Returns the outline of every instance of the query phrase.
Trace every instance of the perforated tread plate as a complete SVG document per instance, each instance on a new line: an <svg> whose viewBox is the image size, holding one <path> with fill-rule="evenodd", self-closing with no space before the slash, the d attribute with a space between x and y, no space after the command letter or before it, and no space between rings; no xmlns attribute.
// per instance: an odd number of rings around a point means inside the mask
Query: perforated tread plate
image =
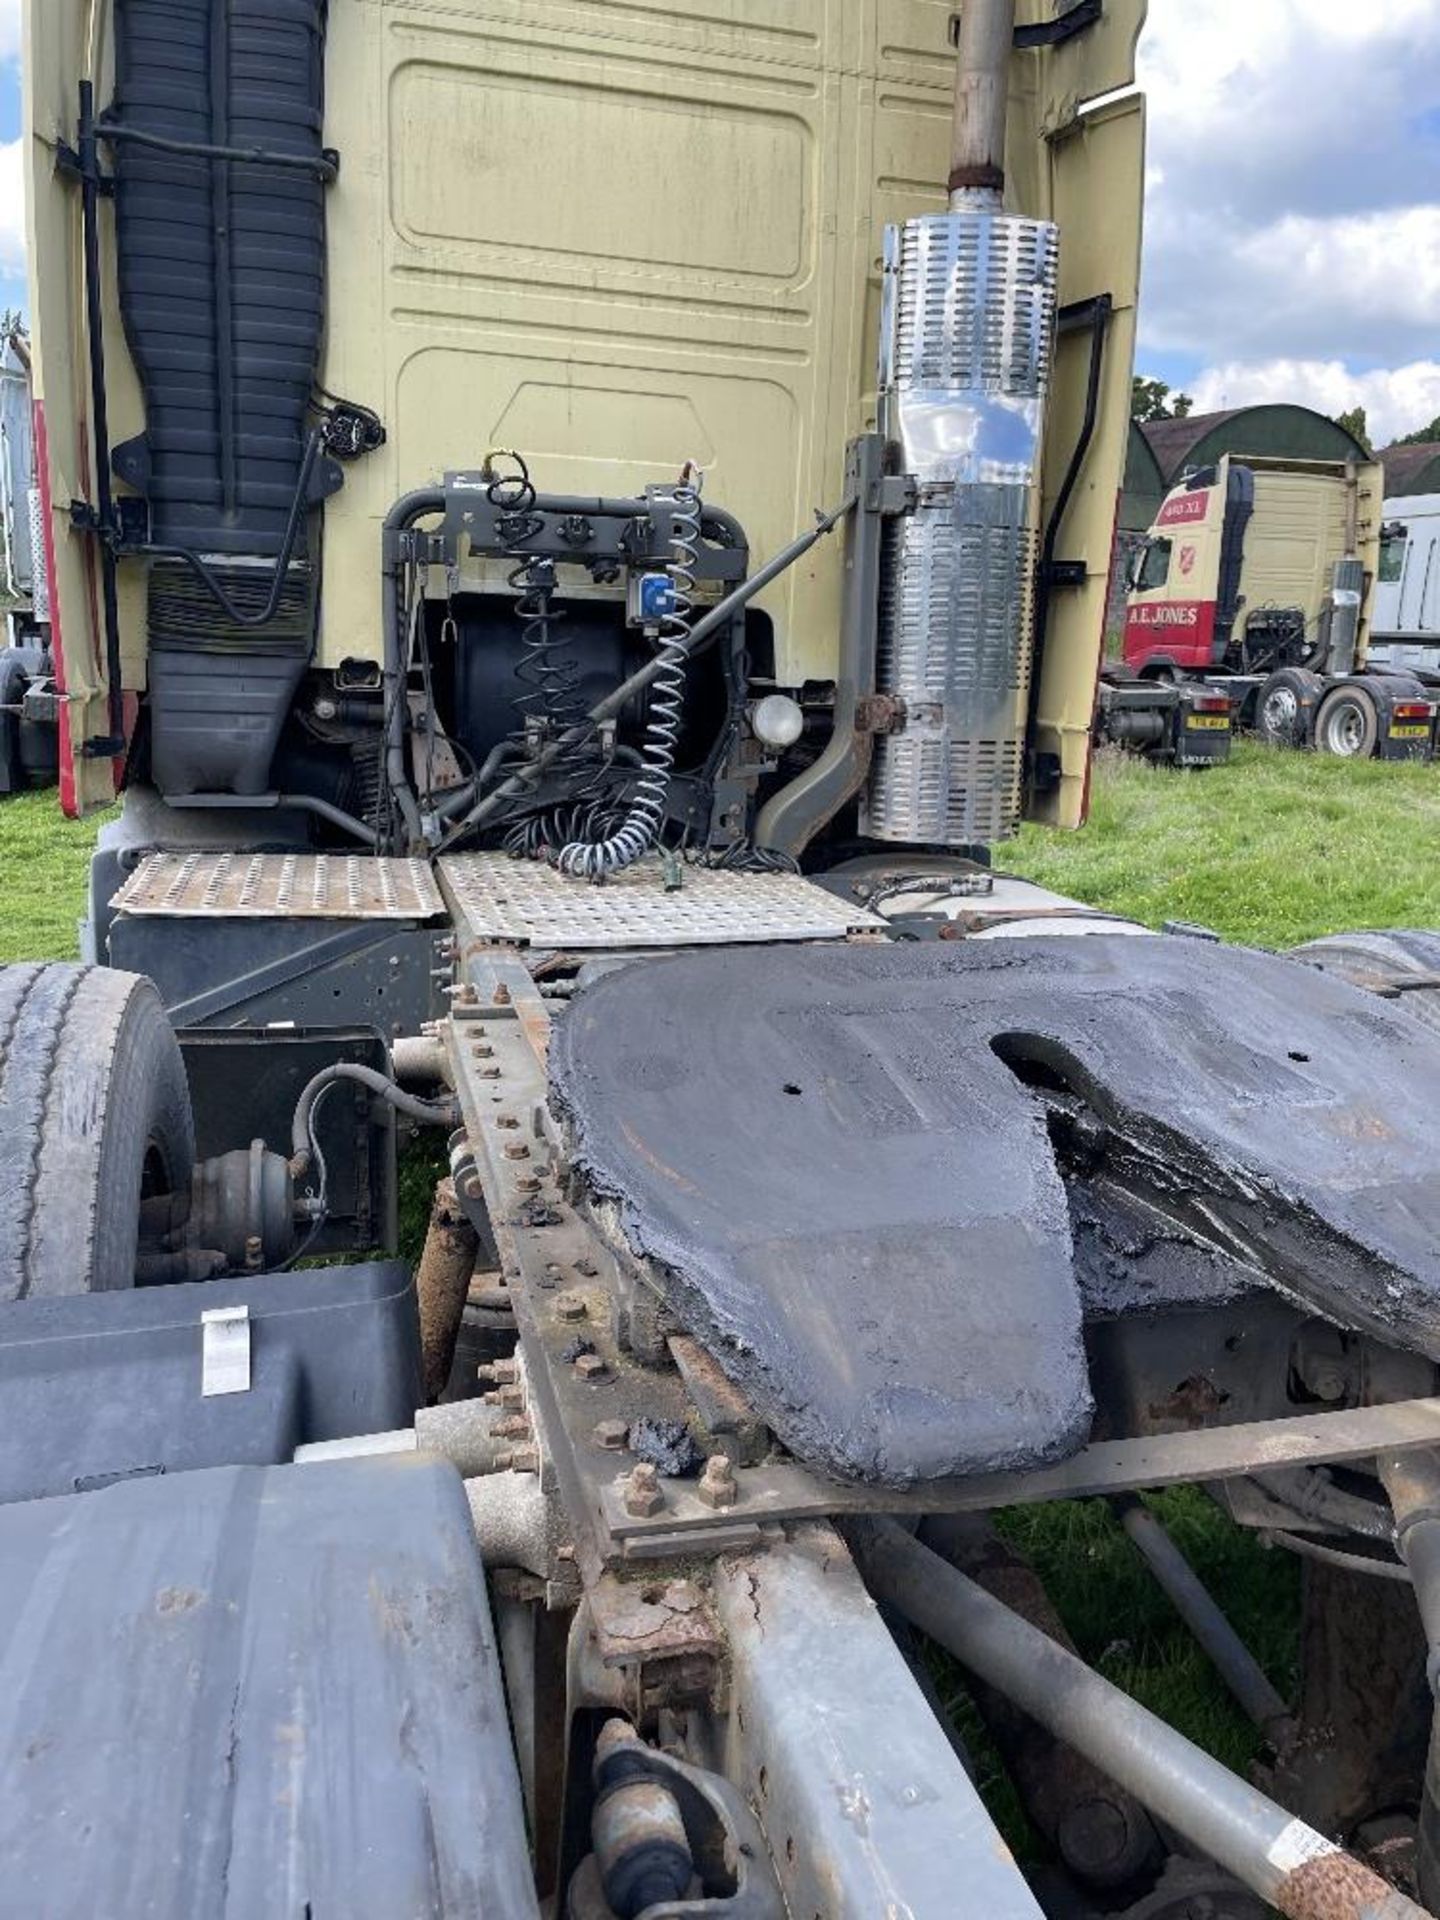
<svg viewBox="0 0 1440 1920"><path fill-rule="evenodd" d="M668 892L660 856L650 856L601 885L570 878L541 863L513 860L500 853L448 856L439 862L442 885L467 939L567 950L659 948L839 939L854 931L884 931L885 922L796 875L730 872L685 865L680 888Z"/></svg>
<svg viewBox="0 0 1440 1920"><path fill-rule="evenodd" d="M427 920L445 915L446 908L433 875L425 860L353 855L248 854L228 853L151 854L138 866L110 903L117 911L136 916L243 918L302 918L352 920Z"/></svg>

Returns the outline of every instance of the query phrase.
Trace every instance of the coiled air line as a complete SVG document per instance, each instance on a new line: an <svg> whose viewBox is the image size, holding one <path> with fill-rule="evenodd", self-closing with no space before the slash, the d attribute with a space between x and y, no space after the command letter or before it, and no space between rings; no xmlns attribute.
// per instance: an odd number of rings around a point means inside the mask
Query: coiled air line
<svg viewBox="0 0 1440 1920"><path fill-rule="evenodd" d="M619 828L602 840L573 840L561 848L555 864L563 874L599 883L635 864L656 841L663 825L683 715L685 667L691 641L694 584L700 537L700 498L704 474L692 463L687 463L674 489L648 489L650 504L670 511L670 551L666 567L670 590L660 621L660 635L640 772L631 802Z"/></svg>

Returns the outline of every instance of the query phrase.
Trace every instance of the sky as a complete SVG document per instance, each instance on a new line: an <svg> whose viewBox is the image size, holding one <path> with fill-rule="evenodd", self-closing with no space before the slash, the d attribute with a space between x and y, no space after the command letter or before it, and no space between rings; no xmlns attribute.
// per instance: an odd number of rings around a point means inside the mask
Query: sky
<svg viewBox="0 0 1440 1920"><path fill-rule="evenodd" d="M1331 413L1364 404L1376 445L1440 416L1440 7L1435 0L1152 0L1141 46L1140 79L1149 100L1146 232L1137 370L1185 388L1199 409L1289 399ZM0 306L25 306L18 72L20 0L0 0Z"/></svg>

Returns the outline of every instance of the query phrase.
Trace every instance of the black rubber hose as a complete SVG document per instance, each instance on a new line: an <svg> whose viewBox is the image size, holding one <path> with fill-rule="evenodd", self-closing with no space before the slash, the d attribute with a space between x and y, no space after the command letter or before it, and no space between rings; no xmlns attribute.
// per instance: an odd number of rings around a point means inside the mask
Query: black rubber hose
<svg viewBox="0 0 1440 1920"><path fill-rule="evenodd" d="M456 1124L456 1107L453 1101L429 1102L407 1093L392 1080L376 1070L351 1062L336 1062L319 1071L304 1087L297 1102L292 1122L292 1168L301 1173L309 1166L312 1154L311 1126L314 1104L325 1088L338 1080L350 1080L365 1087L401 1112L423 1124L452 1127Z"/></svg>

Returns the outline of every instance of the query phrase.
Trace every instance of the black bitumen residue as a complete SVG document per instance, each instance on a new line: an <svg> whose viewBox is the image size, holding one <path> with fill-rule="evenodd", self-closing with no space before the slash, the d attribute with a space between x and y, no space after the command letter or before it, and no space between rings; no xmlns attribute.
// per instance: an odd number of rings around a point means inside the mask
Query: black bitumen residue
<svg viewBox="0 0 1440 1920"><path fill-rule="evenodd" d="M1097 935L882 947L726 949L677 957L610 975L578 996L557 1029L550 1055L555 1106L569 1123L577 1166L595 1194L617 1202L624 1231L682 1322L704 1343L791 1450L829 1473L891 1484L1051 1461L1085 1441L1091 1406L1081 1339L1082 1293L1115 1306L1232 1295L1258 1277L1313 1311L1440 1357L1440 1039L1397 1007L1285 958L1184 940ZM1105 1214L1105 1188L1141 1195L1152 1226Z"/></svg>
<svg viewBox="0 0 1440 1920"><path fill-rule="evenodd" d="M706 1457L683 1422L643 1418L630 1425L627 1447L635 1458L653 1465L661 1476L673 1478L691 1477L699 1472Z"/></svg>

